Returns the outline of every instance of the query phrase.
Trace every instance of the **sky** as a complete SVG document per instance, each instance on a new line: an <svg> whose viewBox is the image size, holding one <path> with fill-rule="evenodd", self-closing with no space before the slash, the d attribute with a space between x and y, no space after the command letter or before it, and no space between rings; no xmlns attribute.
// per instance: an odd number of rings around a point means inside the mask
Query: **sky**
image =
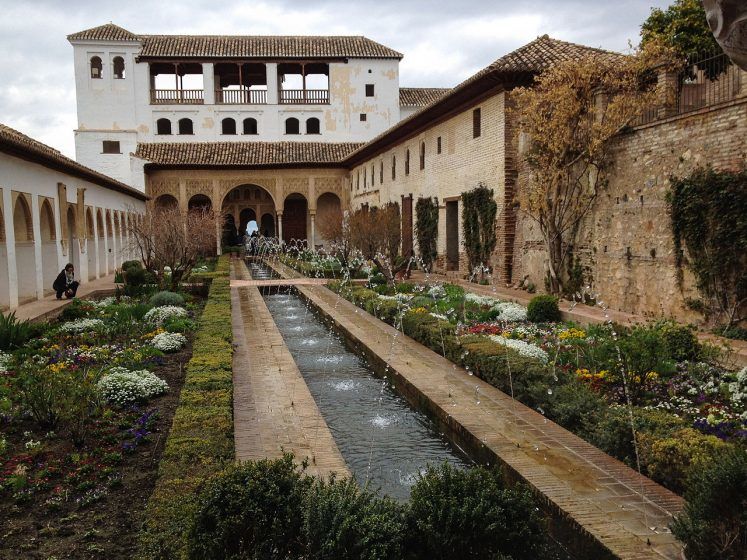
<svg viewBox="0 0 747 560"><path fill-rule="evenodd" d="M640 25L654 7L666 7L672 0L474 0L470 1L416 0L269 0L265 1L203 0L157 1L129 0L0 0L0 121L60 150L74 158L74 130L77 124L72 49L65 36L112 21L134 33L149 34L340 35L363 35L405 54L400 66L400 85L412 87L452 87L496 59L545 33L560 39L621 52L638 43Z"/></svg>

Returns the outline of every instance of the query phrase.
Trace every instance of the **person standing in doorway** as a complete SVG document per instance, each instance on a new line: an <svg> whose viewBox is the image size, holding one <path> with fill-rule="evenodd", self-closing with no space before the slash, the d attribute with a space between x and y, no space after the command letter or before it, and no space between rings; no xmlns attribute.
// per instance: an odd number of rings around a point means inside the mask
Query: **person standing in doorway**
<svg viewBox="0 0 747 560"><path fill-rule="evenodd" d="M68 263L65 267L59 274L53 284L53 289L55 290L57 300L62 299L63 293L67 299L76 297L79 282L75 280L74 267L72 263Z"/></svg>

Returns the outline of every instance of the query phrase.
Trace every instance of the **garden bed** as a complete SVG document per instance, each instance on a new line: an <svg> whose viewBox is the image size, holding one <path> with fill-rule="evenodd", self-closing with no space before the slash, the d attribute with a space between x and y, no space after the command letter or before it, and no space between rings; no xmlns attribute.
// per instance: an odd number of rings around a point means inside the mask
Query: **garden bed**
<svg viewBox="0 0 747 560"><path fill-rule="evenodd" d="M146 298L116 301L110 297L100 303L77 301L64 311L60 321L28 327L32 338L1 355L0 402L2 433L0 440L0 558L91 558L132 559L145 506L154 487L166 441L184 380L185 365L190 358L193 321L202 312L202 300L194 299L175 313L180 317L164 319L171 311L152 312ZM11 335L4 331L6 344Z"/></svg>

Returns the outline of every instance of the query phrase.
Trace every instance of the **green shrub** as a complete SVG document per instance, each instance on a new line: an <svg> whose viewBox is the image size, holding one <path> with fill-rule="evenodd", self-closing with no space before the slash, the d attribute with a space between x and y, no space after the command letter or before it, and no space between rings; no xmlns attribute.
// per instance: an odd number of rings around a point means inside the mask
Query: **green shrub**
<svg viewBox="0 0 747 560"><path fill-rule="evenodd" d="M673 534L684 543L688 560L743 560L747 555L747 451L738 448L714 457L712 463L701 470L697 469L693 471L685 496L686 502L684 510L675 520L672 526Z"/></svg>
<svg viewBox="0 0 747 560"><path fill-rule="evenodd" d="M545 542L544 530L542 518L529 491L523 487L508 488L498 472L479 467L468 470L460 470L445 464L437 468L430 468L413 487L408 514L408 524L412 541L409 547L415 559L476 559L509 557L514 560L542 558Z"/></svg>
<svg viewBox="0 0 747 560"><path fill-rule="evenodd" d="M274 461L268 460L249 462L230 468L207 483L197 499L197 507L188 536L188 557L197 560L232 560L278 558L299 558L303 552L302 529L303 500L311 479L295 466L291 455L286 454L282 459Z"/></svg>
<svg viewBox="0 0 747 560"><path fill-rule="evenodd" d="M75 298L70 304L63 308L60 317L63 321L70 321L88 316L96 309L91 302L83 299Z"/></svg>
<svg viewBox="0 0 747 560"><path fill-rule="evenodd" d="M642 433L639 438L641 458L646 467L649 476L654 480L674 491L680 493L684 491L690 474L696 470L702 470L717 456L724 453L730 446L713 435L706 435L690 427L676 432L671 437L659 438Z"/></svg>
<svg viewBox="0 0 747 560"><path fill-rule="evenodd" d="M163 327L166 331L173 333L185 333L194 330L196 326L195 322L187 318L174 316L170 317L164 322Z"/></svg>
<svg viewBox="0 0 747 560"><path fill-rule="evenodd" d="M527 319L532 322L536 323L555 322L560 321L561 316L558 304L559 301L557 297L547 294L543 294L532 298L527 308Z"/></svg>
<svg viewBox="0 0 747 560"><path fill-rule="evenodd" d="M160 291L152 296L150 299L150 305L154 307L169 306L184 306L185 302L184 297L180 294L169 291Z"/></svg>
<svg viewBox="0 0 747 560"><path fill-rule="evenodd" d="M585 384L574 380L556 384L551 395L546 396L544 406L541 402L539 406L544 411L547 417L567 429L575 433L581 432L588 426L597 422L608 406L604 398L595 392Z"/></svg>
<svg viewBox="0 0 747 560"><path fill-rule="evenodd" d="M412 283L406 282L402 282L395 285L395 291L398 293L412 293L415 291L415 287Z"/></svg>
<svg viewBox="0 0 747 560"><path fill-rule="evenodd" d="M16 318L15 311L7 315L0 313L0 351L8 352L21 347L36 334L37 328L28 320L21 321Z"/></svg>
<svg viewBox="0 0 747 560"><path fill-rule="evenodd" d="M126 271L133 269L139 270L144 268L140 260L129 260L123 262L121 266L121 270Z"/></svg>
<svg viewBox="0 0 747 560"><path fill-rule="evenodd" d="M143 285L147 283L148 279L148 273L145 269L132 267L128 269L123 269L124 273L123 275L126 285L133 287L138 287Z"/></svg>
<svg viewBox="0 0 747 560"><path fill-rule="evenodd" d="M419 307L430 308L434 304L434 300L430 297L426 296L415 296L410 302L410 307L415 308Z"/></svg>
<svg viewBox="0 0 747 560"><path fill-rule="evenodd" d="M304 504L303 523L304 535L308 551L304 557L313 560L371 560L403 558L403 549L405 538L405 527L404 508L388 497L381 498L367 490L361 490L354 479L333 480L317 480L308 492Z"/></svg>
<svg viewBox="0 0 747 560"><path fill-rule="evenodd" d="M447 299L452 300L460 300L464 299L465 293L465 289L459 285L451 284L444 284L444 291L445 289Z"/></svg>
<svg viewBox="0 0 747 560"><path fill-rule="evenodd" d="M670 358L678 362L687 361L697 361L699 358L701 347L693 330L691 327L668 321L658 325L658 329L661 334L664 345Z"/></svg>

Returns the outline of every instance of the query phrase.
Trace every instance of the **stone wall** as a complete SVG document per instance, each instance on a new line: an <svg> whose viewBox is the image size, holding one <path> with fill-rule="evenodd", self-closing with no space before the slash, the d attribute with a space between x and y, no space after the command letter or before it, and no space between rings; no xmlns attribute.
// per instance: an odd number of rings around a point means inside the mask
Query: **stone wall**
<svg viewBox="0 0 747 560"><path fill-rule="evenodd" d="M718 170L736 170L744 166L747 155L747 97L641 127L617 140L608 174L609 182L580 228L575 250L595 291L613 309L649 316L673 316L682 320L697 321L701 316L687 309L685 299L698 296L691 276L686 272L682 291L678 285L670 221L666 197L670 187L670 176L681 177L688 175L699 166L711 165ZM540 289L544 286L546 256L536 224L519 212L514 249L513 280L516 284L526 278ZM522 164L519 171L519 189L528 179L527 168Z"/></svg>

